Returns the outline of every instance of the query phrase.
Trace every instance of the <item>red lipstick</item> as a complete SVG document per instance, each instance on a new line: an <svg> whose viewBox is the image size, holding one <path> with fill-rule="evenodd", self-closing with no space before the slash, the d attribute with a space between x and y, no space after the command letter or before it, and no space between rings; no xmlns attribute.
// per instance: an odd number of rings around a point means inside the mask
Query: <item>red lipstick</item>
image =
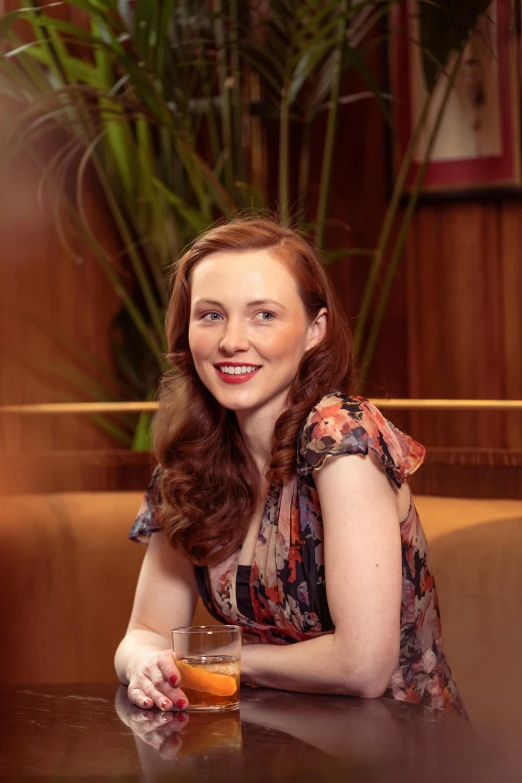
<svg viewBox="0 0 522 783"><path fill-rule="evenodd" d="M256 375L261 367L250 363L228 362L221 362L221 363L214 365L220 379L226 383L231 384L245 383L246 382ZM256 367L257 369L244 374L233 374L222 372L219 368L223 366L234 367Z"/></svg>

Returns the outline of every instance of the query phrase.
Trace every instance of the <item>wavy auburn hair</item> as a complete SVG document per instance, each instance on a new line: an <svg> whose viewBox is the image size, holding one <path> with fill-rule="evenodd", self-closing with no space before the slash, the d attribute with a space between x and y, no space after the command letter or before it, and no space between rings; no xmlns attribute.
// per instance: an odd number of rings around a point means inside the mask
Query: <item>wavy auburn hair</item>
<svg viewBox="0 0 522 783"><path fill-rule="evenodd" d="M308 318L312 320L324 306L328 309L328 326L324 339L304 354L289 390L287 407L275 424L271 462L267 475L269 482L280 485L295 473L298 433L311 408L327 393L347 388L351 380L351 340L344 314L333 292L331 283L311 242L303 236L271 219L241 218L213 228L195 240L178 262L166 317L167 355L172 371L163 378L160 387L160 405L154 426L154 448L161 471L160 487L163 500L160 509L160 521L170 543L196 565L211 565L221 562L241 546L259 501L259 473L242 437L234 412L224 409L201 382L194 366L188 339L191 300L190 281L195 266L208 255L219 252L269 251L287 267L295 279Z"/></svg>

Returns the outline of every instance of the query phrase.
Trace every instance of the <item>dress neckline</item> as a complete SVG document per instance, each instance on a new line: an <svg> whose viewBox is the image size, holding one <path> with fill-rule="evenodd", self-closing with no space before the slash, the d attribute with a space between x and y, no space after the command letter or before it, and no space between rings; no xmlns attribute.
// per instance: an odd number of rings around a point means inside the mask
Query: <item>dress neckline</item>
<svg viewBox="0 0 522 783"><path fill-rule="evenodd" d="M261 583L265 593L267 584L272 591L278 591L278 586L274 583L275 575L271 567L277 551L281 549L289 546L290 521L292 512L292 506L297 485L297 476L293 476L281 487L275 484L270 484L263 510L251 564L239 564L241 548L232 553L227 560L208 569L208 574L213 598L219 602L219 596L225 596L228 609L236 622L251 624L259 624L242 613L237 605L236 587L238 578L247 582L251 598L255 596L259 599L257 588ZM271 595L263 600L274 600ZM278 607L279 611L283 611L283 607Z"/></svg>

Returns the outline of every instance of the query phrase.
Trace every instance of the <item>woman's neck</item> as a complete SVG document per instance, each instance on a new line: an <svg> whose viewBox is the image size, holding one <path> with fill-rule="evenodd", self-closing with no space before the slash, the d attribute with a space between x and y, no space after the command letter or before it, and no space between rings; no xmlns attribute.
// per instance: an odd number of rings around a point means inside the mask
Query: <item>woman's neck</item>
<svg viewBox="0 0 522 783"><path fill-rule="evenodd" d="M273 444L274 425L284 409L281 399L277 399L259 409L242 411L236 411L237 420L244 440L262 477L265 473L270 463Z"/></svg>

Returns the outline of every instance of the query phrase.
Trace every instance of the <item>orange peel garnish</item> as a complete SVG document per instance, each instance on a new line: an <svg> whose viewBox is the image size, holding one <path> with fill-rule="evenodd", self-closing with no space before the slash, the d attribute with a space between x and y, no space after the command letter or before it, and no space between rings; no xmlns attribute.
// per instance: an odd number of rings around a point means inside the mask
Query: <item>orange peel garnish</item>
<svg viewBox="0 0 522 783"><path fill-rule="evenodd" d="M179 659L175 663L181 676L181 688L190 688L196 691L209 693L213 695L225 697L233 695L237 689L237 684L235 678L231 676L208 672L201 668L194 668Z"/></svg>

